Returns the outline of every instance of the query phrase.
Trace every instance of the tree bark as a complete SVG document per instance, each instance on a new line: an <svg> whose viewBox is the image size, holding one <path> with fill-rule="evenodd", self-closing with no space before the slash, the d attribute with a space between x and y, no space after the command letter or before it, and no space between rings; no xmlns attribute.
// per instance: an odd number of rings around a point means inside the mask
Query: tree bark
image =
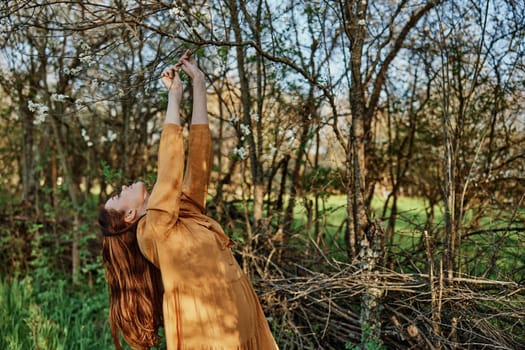
<svg viewBox="0 0 525 350"><path fill-rule="evenodd" d="M253 99L250 93L250 89L245 62L246 62L245 49L241 44L236 47L236 52L241 94L242 112L242 118L243 122L250 130L249 134L244 135L247 141L249 150L250 167L253 181L253 219L256 231L260 224L263 218L264 188L262 166L258 157L258 150L254 134L250 115L251 105ZM231 15L231 21L236 42L242 43L243 37L239 19L238 3L234 0L230 0L228 3Z"/></svg>
<svg viewBox="0 0 525 350"><path fill-rule="evenodd" d="M340 1L341 10L343 15L345 33L349 40L350 65L349 98L351 114L351 123L349 133L346 164L347 168L347 230L345 237L349 259L356 259L364 270L374 271L382 262L380 258L385 256L384 236L381 228L370 220L370 203L373 190L373 183L368 181L369 160L373 153L371 128L387 72L390 65L401 48L408 34L421 18L440 1L432 0L413 13L396 37L386 39L393 43L392 47L380 65L376 66L372 65L371 70L378 68L375 79L371 85L371 93L368 101L366 95L368 85L363 80L363 75L370 76L370 72L363 72L362 61L367 29L367 8L368 2L364 0ZM381 326L379 314L379 306L382 295L382 290L366 290L363 295L361 307L361 323L369 329L362 333L362 344L371 339L380 340ZM407 2L402 2L398 8L405 6Z"/></svg>

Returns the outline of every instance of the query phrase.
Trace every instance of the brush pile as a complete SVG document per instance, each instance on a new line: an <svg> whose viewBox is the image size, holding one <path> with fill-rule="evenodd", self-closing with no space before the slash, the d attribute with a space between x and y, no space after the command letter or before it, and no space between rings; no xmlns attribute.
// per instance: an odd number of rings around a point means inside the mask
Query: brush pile
<svg viewBox="0 0 525 350"><path fill-rule="evenodd" d="M488 280L466 276L447 278L441 272L435 276L427 274L405 274L387 270L377 270L372 273L362 271L355 266L331 261L322 265L323 273L298 265L282 269L275 266L265 270L266 276L255 284L266 314L283 349L355 349L366 329L362 329L360 319L360 307L363 295L371 290L380 291L381 342L389 349L525 349L525 287L513 282Z"/></svg>

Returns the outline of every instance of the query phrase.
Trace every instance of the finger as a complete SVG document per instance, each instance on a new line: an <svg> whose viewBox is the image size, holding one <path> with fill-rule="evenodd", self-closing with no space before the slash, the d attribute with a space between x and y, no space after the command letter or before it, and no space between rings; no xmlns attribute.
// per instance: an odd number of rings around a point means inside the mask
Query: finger
<svg viewBox="0 0 525 350"><path fill-rule="evenodd" d="M178 69L175 73L173 81L177 83L177 84L181 84L182 83L181 80L180 75L177 73L179 73Z"/></svg>
<svg viewBox="0 0 525 350"><path fill-rule="evenodd" d="M188 57L184 57L180 60L184 63L188 64L188 66L191 65L196 65L195 61L193 57L194 56L190 56Z"/></svg>
<svg viewBox="0 0 525 350"><path fill-rule="evenodd" d="M184 60L185 60L188 56L189 58L188 53L191 54L191 51L190 50L186 50L185 52L180 58L177 64L176 65L176 66L180 66Z"/></svg>
<svg viewBox="0 0 525 350"><path fill-rule="evenodd" d="M167 79L171 79L170 72L171 71L167 70L162 73L162 78Z"/></svg>
<svg viewBox="0 0 525 350"><path fill-rule="evenodd" d="M194 63L195 62L194 57L192 51L188 50L187 51L187 55L185 55L186 59L190 62Z"/></svg>
<svg viewBox="0 0 525 350"><path fill-rule="evenodd" d="M185 60L181 62L181 67L183 71L191 77L192 77L193 73L190 66L189 65L187 61L188 60Z"/></svg>
<svg viewBox="0 0 525 350"><path fill-rule="evenodd" d="M173 72L176 67L174 66L170 66L163 71L162 76L165 77L169 77L171 80L173 77Z"/></svg>

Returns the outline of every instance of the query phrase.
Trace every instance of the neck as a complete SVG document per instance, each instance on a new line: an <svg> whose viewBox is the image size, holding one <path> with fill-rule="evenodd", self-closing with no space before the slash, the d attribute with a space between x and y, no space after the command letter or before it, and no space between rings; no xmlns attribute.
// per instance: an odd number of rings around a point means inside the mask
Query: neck
<svg viewBox="0 0 525 350"><path fill-rule="evenodd" d="M146 215L147 211L147 207L149 198L149 194L145 199L138 213L139 217Z"/></svg>

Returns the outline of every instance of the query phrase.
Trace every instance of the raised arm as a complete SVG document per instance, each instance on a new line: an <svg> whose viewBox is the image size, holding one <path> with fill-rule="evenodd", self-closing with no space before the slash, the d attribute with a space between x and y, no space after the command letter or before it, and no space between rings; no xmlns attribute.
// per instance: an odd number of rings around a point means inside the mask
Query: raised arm
<svg viewBox="0 0 525 350"><path fill-rule="evenodd" d="M177 65L167 68L162 74L161 79L163 83L168 90L168 104L159 148L158 161L157 180L147 204L148 213L153 215L160 214L165 221L173 222L177 219L179 210L182 191L182 178L184 166L184 147L182 137L182 128L180 125L180 104L182 97L182 83L179 76L179 67Z"/></svg>
<svg viewBox="0 0 525 350"><path fill-rule="evenodd" d="M180 125L180 104L182 97L182 83L180 79L179 72L179 64L170 67L163 71L161 78L162 82L168 90L168 103L165 120L165 124L173 124Z"/></svg>
<svg viewBox="0 0 525 350"><path fill-rule="evenodd" d="M195 63L190 51L188 50L180 62L181 67L187 75L191 78L193 87L193 103L192 118L189 139L188 162L186 166L186 173L184 178L183 191L190 198L204 209L206 200L212 160L212 147L211 136L208 124L208 117L206 97L206 84L204 74Z"/></svg>
<svg viewBox="0 0 525 350"><path fill-rule="evenodd" d="M191 55L191 51L188 50L181 59L177 65L181 67L187 75L191 78L193 87L193 108L191 125L208 124L208 116L206 98L206 85L204 73L199 68Z"/></svg>

